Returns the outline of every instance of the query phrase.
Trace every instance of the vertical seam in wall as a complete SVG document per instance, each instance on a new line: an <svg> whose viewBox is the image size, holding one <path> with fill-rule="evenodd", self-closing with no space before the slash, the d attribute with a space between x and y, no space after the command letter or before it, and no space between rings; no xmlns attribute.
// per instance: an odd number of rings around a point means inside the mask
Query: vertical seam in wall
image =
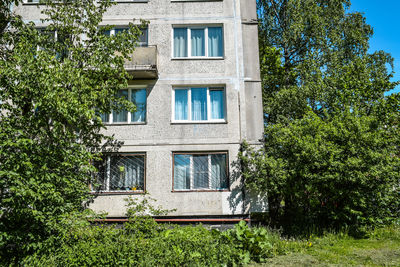
<svg viewBox="0 0 400 267"><path fill-rule="evenodd" d="M235 51L236 69L236 76L237 78L236 85L239 86L240 77L239 62L239 58L238 39L238 25L237 21L238 19L236 11L237 1L238 0L233 0L233 9L234 27L234 35ZM239 89L239 88L240 87L236 88Z"/></svg>
<svg viewBox="0 0 400 267"><path fill-rule="evenodd" d="M243 119L242 118L242 110L240 94L240 75L239 58L238 37L239 32L238 19L236 11L237 5L237 0L233 0L233 5L234 27L234 32L235 48L236 70L236 81L235 83L237 87L238 94L238 98L239 120L239 132L240 142L242 142L242 123ZM245 210L245 193L244 189L243 176L241 177L242 189L242 214L244 214ZM239 6L239 10L240 12L240 8Z"/></svg>
<svg viewBox="0 0 400 267"><path fill-rule="evenodd" d="M233 0L233 9L234 29L234 40L235 50L236 70L236 75L235 88L238 92L238 99L239 119L239 133L240 143L242 140L242 127L241 123L242 121L241 117L242 115L240 104L241 99L240 98L240 78L239 59L238 38L238 31L237 14L236 10L237 6L237 0Z"/></svg>

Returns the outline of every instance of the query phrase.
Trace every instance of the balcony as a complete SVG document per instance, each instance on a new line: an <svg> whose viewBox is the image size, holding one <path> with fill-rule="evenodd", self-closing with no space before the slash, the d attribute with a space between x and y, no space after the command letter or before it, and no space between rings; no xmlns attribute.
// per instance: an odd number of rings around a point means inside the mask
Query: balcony
<svg viewBox="0 0 400 267"><path fill-rule="evenodd" d="M157 46L149 46L147 47L136 47L134 52L130 56L130 58L126 60L124 65L127 71L132 74L134 78L153 79L158 79L157 60Z"/></svg>

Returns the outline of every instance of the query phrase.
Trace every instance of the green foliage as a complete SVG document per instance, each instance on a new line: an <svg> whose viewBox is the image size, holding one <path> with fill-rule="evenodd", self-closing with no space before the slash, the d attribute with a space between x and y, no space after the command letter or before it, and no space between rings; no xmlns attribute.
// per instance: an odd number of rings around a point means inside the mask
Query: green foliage
<svg viewBox="0 0 400 267"><path fill-rule="evenodd" d="M41 249L43 240L56 237L66 230L64 218L77 211L83 210L89 198L88 185L91 181L94 168L91 164L106 149L114 149L112 138L106 136L101 132L103 125L98 114L105 113L123 108L133 110L134 106L129 102L115 96L118 90L126 87L129 76L124 67L124 56L132 52L141 30L131 24L128 32L107 38L99 27L104 13L112 5L112 1L79 0L81 1L48 1L42 6L44 21L49 26L43 31L36 30L34 23L25 23L19 16L14 16L0 37L0 130L0 257L21 257L27 253ZM57 41L51 32L57 30Z"/></svg>
<svg viewBox="0 0 400 267"><path fill-rule="evenodd" d="M390 81L393 72L388 72L388 67L393 67L393 60L389 54L382 51L378 51L372 54L368 54L369 39L373 32L371 26L365 23L365 18L358 12L349 12L350 0L258 0L260 20L259 29L261 71L263 87L264 111L266 115L266 123L271 124L278 123L283 121L301 118L310 110L321 116L326 112L332 113L341 112L347 109L356 109L369 114L378 100L383 99L384 93L394 88L399 83Z"/></svg>
<svg viewBox="0 0 400 267"><path fill-rule="evenodd" d="M315 257L315 262L328 263L345 263L358 264L363 258L361 253L354 255L354 250L362 248L369 253L386 253L381 248L399 249L398 238L400 232L398 226L393 226L374 230L369 232L370 238L358 240L350 237L345 233L334 234L328 233L321 237L309 236L307 240L284 239L278 232L268 230L264 228L249 228L245 222L241 222L233 229L223 232L215 230L208 230L201 226L188 226L184 227L172 226L165 228L152 237L144 238L122 228L117 228L108 225L96 226L89 226L86 220L76 223L80 220L75 220L63 238L64 242L62 246L49 246L24 259L20 264L28 266L230 266L243 265L253 262L279 262L281 257L288 262L294 254L300 261L308 255ZM395 255L395 250L387 256Z"/></svg>
<svg viewBox="0 0 400 267"><path fill-rule="evenodd" d="M235 225L235 228L222 233L226 237L230 240L239 251L241 253L237 254L243 263L248 263L251 261L260 262L264 262L268 258L283 254L287 251L287 247L285 243L281 238L279 234L269 231L265 228L252 228L248 227L245 221L241 221Z"/></svg>
<svg viewBox="0 0 400 267"><path fill-rule="evenodd" d="M369 40L373 32L360 12L349 12L350 0L258 0L260 20L259 28L261 67L265 120L265 145L259 152L245 146L241 155L246 186L268 196L270 222L277 226L283 226L286 231L294 233L332 228L352 228L354 233L362 234L363 226L384 224L393 221L400 213L399 186L400 181L398 152L399 142L400 94L383 95L399 83L389 81L392 77L393 60L389 54L382 51L368 53Z"/></svg>
<svg viewBox="0 0 400 267"><path fill-rule="evenodd" d="M105 225L95 227L81 224L77 227L70 228L63 239L65 241L61 247L52 247L25 258L22 263L31 266L133 266L220 266L246 264L252 261L261 262L270 257L287 253L291 248L288 241L281 238L278 233L271 232L264 228L249 228L244 221L224 233L217 230L209 230L200 225L196 226L170 226L161 228L155 224L152 236L135 233L126 228L126 223L123 229ZM304 247L303 242L298 242L295 246Z"/></svg>
<svg viewBox="0 0 400 267"><path fill-rule="evenodd" d="M70 231L65 238L66 242L51 253L38 253L25 259L22 264L33 266L205 266L233 264L236 260L236 251L232 244L226 243L218 231L209 231L201 226L193 227L171 227L166 230L160 231L155 235L150 238L144 238L124 229L109 226L89 227L91 226Z"/></svg>
<svg viewBox="0 0 400 267"><path fill-rule="evenodd" d="M399 177L400 160L398 156L398 139L395 135L398 131L390 131L374 116L359 116L349 111L340 116L334 116L329 119L322 119L311 112L305 117L287 125L277 124L266 129L266 145L262 151L257 151L250 149L240 155L244 165L244 174L247 185L255 190L261 190L267 193L271 219L277 224L292 232L309 231L327 228L342 228L384 224L394 221L399 215L400 198Z"/></svg>
<svg viewBox="0 0 400 267"><path fill-rule="evenodd" d="M155 236L160 230L165 229L162 225L158 225L152 216L158 216L165 215L176 210L168 210L164 209L160 206L154 206L156 199L149 197L146 192L144 195L139 198L134 198L130 197L126 199L127 203L127 210L126 214L129 220L124 226L127 231L132 234L147 238Z"/></svg>

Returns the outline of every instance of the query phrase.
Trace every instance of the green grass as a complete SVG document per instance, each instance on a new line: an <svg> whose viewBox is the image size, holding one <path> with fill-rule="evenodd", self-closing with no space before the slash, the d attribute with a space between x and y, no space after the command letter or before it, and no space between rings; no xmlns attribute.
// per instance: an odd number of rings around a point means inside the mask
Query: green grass
<svg viewBox="0 0 400 267"><path fill-rule="evenodd" d="M400 266L400 227L393 226L376 230L370 233L368 238L360 239L355 239L345 234L327 234L322 237L312 237L306 241L292 240L292 251L286 255L273 257L264 264L252 265L255 266Z"/></svg>

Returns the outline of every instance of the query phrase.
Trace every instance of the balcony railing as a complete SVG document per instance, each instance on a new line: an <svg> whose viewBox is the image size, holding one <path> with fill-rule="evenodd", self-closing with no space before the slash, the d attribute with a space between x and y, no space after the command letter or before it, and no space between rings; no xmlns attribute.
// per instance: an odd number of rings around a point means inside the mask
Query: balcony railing
<svg viewBox="0 0 400 267"><path fill-rule="evenodd" d="M131 73L136 78L151 78L153 79L158 78L157 61L157 46L149 46L147 47L136 47L134 52L130 56L130 58L126 60L124 65L127 71Z"/></svg>

